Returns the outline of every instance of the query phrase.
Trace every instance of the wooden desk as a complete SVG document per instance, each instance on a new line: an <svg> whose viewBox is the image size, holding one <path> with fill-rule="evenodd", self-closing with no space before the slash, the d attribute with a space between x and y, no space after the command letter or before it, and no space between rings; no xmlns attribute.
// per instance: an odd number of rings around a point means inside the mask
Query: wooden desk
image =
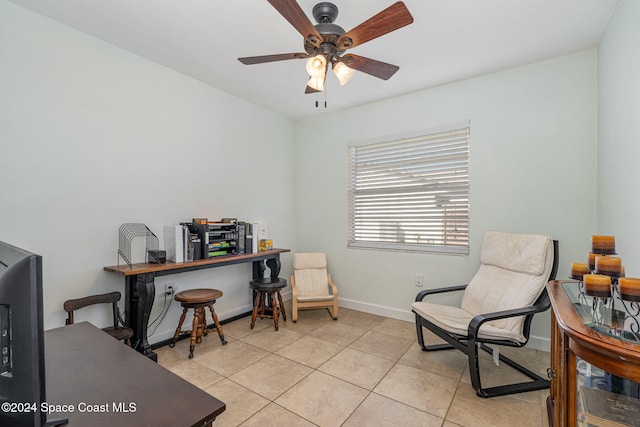
<svg viewBox="0 0 640 427"><path fill-rule="evenodd" d="M83 322L46 331L45 336L46 399L47 405L71 405L66 410L52 413L48 418L69 418L69 427L104 426L132 427L149 426L208 426L227 408L224 403L143 356L87 322Z"/></svg>
<svg viewBox="0 0 640 427"><path fill-rule="evenodd" d="M123 275L125 279L125 322L135 331L132 340L132 345L136 350L157 361L157 355L152 350L149 344L147 333L150 314L155 297L155 288L154 281L155 277L236 264L253 262L253 279L264 277L267 266L270 270L270 278L277 278L279 274L281 265L279 257L281 253L289 252L289 249L273 249L263 252L223 256L189 262L179 263L168 262L161 264L143 263L139 264L104 267L104 270Z"/></svg>

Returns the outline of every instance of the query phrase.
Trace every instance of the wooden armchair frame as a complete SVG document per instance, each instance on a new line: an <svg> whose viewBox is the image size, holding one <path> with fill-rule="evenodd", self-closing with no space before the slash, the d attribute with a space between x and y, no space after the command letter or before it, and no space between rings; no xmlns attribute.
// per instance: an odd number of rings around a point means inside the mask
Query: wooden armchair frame
<svg viewBox="0 0 640 427"><path fill-rule="evenodd" d="M298 301L298 289L297 289L294 275L291 276L292 298L292 318L293 322L297 322L298 314L298 310L310 309L327 308L334 320L337 320L338 316L338 290L336 284L334 283L330 273L327 273L328 285L334 298L330 300L304 301Z"/></svg>

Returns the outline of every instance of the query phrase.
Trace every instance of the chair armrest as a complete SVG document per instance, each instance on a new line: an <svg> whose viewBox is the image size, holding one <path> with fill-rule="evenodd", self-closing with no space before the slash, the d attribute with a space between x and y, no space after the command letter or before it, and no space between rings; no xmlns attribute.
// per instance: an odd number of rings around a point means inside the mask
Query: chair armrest
<svg viewBox="0 0 640 427"><path fill-rule="evenodd" d="M328 285L331 289L332 293L333 296L334 294L334 298L337 297L338 293L337 287L333 280L330 273L327 274L328 281Z"/></svg>
<svg viewBox="0 0 640 427"><path fill-rule="evenodd" d="M421 302L425 297L429 295L449 292L460 291L465 289L468 286L466 285L461 285L450 287L445 287L441 288L424 290L418 293L416 297L415 302Z"/></svg>
<svg viewBox="0 0 640 427"><path fill-rule="evenodd" d="M489 321L513 317L517 317L546 311L550 306L546 304L536 304L532 306L483 314L475 316L470 322L468 328L468 337L473 337L474 341L477 336L480 326Z"/></svg>
<svg viewBox="0 0 640 427"><path fill-rule="evenodd" d="M125 328L129 328L131 327L127 324L125 322L124 318L123 318L119 309L118 307L117 312L117 318L118 320L120 325Z"/></svg>
<svg viewBox="0 0 640 427"><path fill-rule="evenodd" d="M290 277L290 281L292 292L292 298L294 301L297 297L298 293L297 288L295 283L295 279L294 275L291 275Z"/></svg>

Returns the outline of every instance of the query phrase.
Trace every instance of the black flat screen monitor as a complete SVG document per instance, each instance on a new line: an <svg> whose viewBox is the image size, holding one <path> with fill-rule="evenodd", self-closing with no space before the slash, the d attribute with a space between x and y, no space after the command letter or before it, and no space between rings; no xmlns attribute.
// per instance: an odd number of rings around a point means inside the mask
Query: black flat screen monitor
<svg viewBox="0 0 640 427"><path fill-rule="evenodd" d="M48 422L46 412L41 411L41 404L46 401L42 289L42 257L0 241L0 354L1 360L0 379L0 426L23 427L21 426L38 427L64 424L66 420L52 420Z"/></svg>

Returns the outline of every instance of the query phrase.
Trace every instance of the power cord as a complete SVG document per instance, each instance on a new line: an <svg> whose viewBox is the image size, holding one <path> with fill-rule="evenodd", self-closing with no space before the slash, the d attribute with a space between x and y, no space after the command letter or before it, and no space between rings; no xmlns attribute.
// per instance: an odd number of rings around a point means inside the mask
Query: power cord
<svg viewBox="0 0 640 427"><path fill-rule="evenodd" d="M154 320L149 323L147 331L148 331L148 336L154 335L159 325L163 321L167 314L171 304L173 300L174 290L172 286L169 291L163 292L164 296L163 306L160 313ZM150 328L155 324L155 326L151 332L149 333ZM166 297L170 294L170 298Z"/></svg>

